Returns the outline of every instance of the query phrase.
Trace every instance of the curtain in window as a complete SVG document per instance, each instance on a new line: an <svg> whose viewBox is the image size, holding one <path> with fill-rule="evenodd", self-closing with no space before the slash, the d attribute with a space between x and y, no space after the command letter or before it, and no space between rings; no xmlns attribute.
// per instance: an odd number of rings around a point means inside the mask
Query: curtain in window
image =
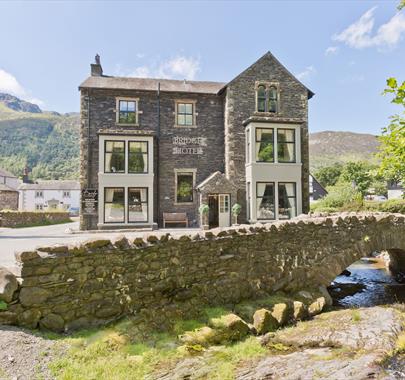
<svg viewBox="0 0 405 380"><path fill-rule="evenodd" d="M275 219L274 190L274 183L257 183L257 194L256 203L257 219Z"/></svg>
<svg viewBox="0 0 405 380"><path fill-rule="evenodd" d="M279 219L289 219L295 217L297 212L296 201L296 183L279 183L278 188Z"/></svg>
<svg viewBox="0 0 405 380"><path fill-rule="evenodd" d="M104 194L104 218L106 223L113 223L124 222L124 188L106 188Z"/></svg>
<svg viewBox="0 0 405 380"><path fill-rule="evenodd" d="M147 222L148 218L148 188L128 188L128 222Z"/></svg>

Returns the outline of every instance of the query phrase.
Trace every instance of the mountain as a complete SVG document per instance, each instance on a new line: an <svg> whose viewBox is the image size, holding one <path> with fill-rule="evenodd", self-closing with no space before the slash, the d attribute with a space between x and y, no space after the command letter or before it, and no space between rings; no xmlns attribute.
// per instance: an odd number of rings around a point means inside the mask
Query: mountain
<svg viewBox="0 0 405 380"><path fill-rule="evenodd" d="M310 165L311 171L322 166L332 165L334 163L344 163L348 161L357 161L361 160L376 163L378 162L374 155L378 151L379 143L377 136L368 134L350 132L328 131L323 132L311 133L309 139Z"/></svg>
<svg viewBox="0 0 405 380"><path fill-rule="evenodd" d="M49 112L43 111L36 105L7 94L0 94L0 166L20 177L26 167L31 169L31 179L77 179L79 175L79 113L60 114L56 112Z"/></svg>
<svg viewBox="0 0 405 380"><path fill-rule="evenodd" d="M11 110L32 113L41 113L42 111L39 107L38 105L27 102L9 94L4 93L0 93L0 103L1 103Z"/></svg>

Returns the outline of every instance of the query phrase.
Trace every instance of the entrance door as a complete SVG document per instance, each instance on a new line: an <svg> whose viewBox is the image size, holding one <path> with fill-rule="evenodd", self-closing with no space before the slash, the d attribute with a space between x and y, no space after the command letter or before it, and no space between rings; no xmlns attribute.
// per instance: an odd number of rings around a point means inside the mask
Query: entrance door
<svg viewBox="0 0 405 380"><path fill-rule="evenodd" d="M210 195L208 196L209 216L209 228L215 228L219 226L219 212L218 208L219 208L218 196L219 195L215 194L214 195Z"/></svg>
<svg viewBox="0 0 405 380"><path fill-rule="evenodd" d="M219 197L219 227L226 227L230 226L230 198L229 194L220 194Z"/></svg>

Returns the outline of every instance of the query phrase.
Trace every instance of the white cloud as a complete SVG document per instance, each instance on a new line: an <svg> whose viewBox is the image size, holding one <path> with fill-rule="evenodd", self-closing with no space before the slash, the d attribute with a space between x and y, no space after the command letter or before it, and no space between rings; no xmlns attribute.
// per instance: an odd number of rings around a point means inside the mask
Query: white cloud
<svg viewBox="0 0 405 380"><path fill-rule="evenodd" d="M114 72L118 76L141 77L152 77L170 79L183 79L194 80L200 70L200 60L197 58L178 55L173 58L161 61L154 60L148 65L144 65L136 67L133 69L124 69L121 64L116 64Z"/></svg>
<svg viewBox="0 0 405 380"><path fill-rule="evenodd" d="M375 22L374 13L377 7L373 7L365 13L355 22L340 33L331 37L336 41L342 42L351 47L358 49L369 47L395 47L399 42L405 32L405 16L401 13L397 13L386 23L380 26L374 34L373 31Z"/></svg>
<svg viewBox="0 0 405 380"><path fill-rule="evenodd" d="M30 102L42 106L45 104L42 100L32 97L28 91L19 83L15 76L0 68L0 92L7 93L13 95Z"/></svg>
<svg viewBox="0 0 405 380"><path fill-rule="evenodd" d="M326 56L335 55L338 53L339 47L337 46L332 46L328 47L325 51L325 54Z"/></svg>
<svg viewBox="0 0 405 380"><path fill-rule="evenodd" d="M311 66L306 67L302 72L298 73L295 75L298 80L302 81L309 80L315 73L316 75L316 70L314 66L311 65Z"/></svg>

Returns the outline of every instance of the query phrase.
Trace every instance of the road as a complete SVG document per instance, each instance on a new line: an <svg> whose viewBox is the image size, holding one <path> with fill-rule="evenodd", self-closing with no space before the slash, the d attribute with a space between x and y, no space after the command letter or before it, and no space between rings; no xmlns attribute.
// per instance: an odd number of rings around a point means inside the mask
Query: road
<svg viewBox="0 0 405 380"><path fill-rule="evenodd" d="M32 250L38 247L59 244L73 244L96 238L103 239L101 238L115 239L116 237L124 235L132 239L139 236L143 236L148 232L105 232L72 234L67 232L67 229L78 230L80 224L77 221L69 223L47 226L23 228L11 229L13 228L0 228L0 266L10 267L15 266L15 260L14 253L20 251ZM163 229L155 232L158 234L170 232L173 235L199 231L196 229Z"/></svg>

